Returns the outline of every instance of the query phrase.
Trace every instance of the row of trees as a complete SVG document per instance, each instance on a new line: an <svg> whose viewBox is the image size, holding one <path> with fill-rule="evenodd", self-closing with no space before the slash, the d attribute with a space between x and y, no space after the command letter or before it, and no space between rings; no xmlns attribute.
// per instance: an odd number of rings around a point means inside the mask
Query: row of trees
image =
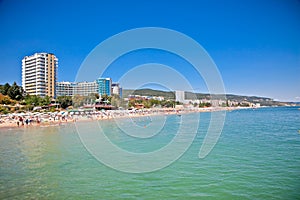
<svg viewBox="0 0 300 200"><path fill-rule="evenodd" d="M168 108L176 106L174 105L179 105L180 103L175 101L169 100L165 100L161 101L153 99L146 100L148 99L141 100L137 100L133 99L128 102L128 107L135 107L137 103L138 104L144 104L142 105L146 108L157 107L157 106L162 107L166 107Z"/></svg>
<svg viewBox="0 0 300 200"><path fill-rule="evenodd" d="M3 84L5 85L0 85L0 104L3 106L0 106L0 112L5 114L9 112L14 112L19 110L22 111L26 111L31 110L36 106L48 106L51 102L51 97L45 96L47 97L41 97L33 95L26 95L22 87L16 84L18 83L14 82L11 86L9 83Z"/></svg>
<svg viewBox="0 0 300 200"><path fill-rule="evenodd" d="M207 107L211 107L211 103L207 103L209 102L205 103L201 103L198 105L200 108ZM198 104L194 104L194 107L198 106L196 105Z"/></svg>
<svg viewBox="0 0 300 200"><path fill-rule="evenodd" d="M57 97L56 102L60 104L61 108L65 108L64 109L70 106L72 106L75 108L80 107L86 105L102 104L111 105L115 107L127 107L127 103L125 102L117 95L107 96L109 95L102 95L100 98L99 94L98 94L94 93L96 94L91 94L87 96L84 96L76 95L72 97L66 96L61 96Z"/></svg>
<svg viewBox="0 0 300 200"><path fill-rule="evenodd" d="M23 99L24 91L22 87L17 85L15 81L11 86L9 83L3 84L5 85L0 85L0 93L5 96L7 95L10 99L15 100L17 100L18 101Z"/></svg>
<svg viewBox="0 0 300 200"><path fill-rule="evenodd" d="M46 97L42 97L34 95L26 95L23 89L20 85L19 87L15 81L11 86L9 83L3 84L5 85L0 85L0 104L13 105L17 103L21 105L43 106L48 106L51 102L51 97L47 96ZM72 98L70 97L59 97L57 101L62 104L63 107L67 107L71 105L72 105Z"/></svg>
<svg viewBox="0 0 300 200"><path fill-rule="evenodd" d="M12 105L16 105L14 104L18 103L21 105L29 105L40 106L49 105L51 102L51 97L45 96L47 97L41 97L33 95L26 95L22 87L17 85L15 81L11 86L9 83L3 84L5 85L0 85L0 104Z"/></svg>

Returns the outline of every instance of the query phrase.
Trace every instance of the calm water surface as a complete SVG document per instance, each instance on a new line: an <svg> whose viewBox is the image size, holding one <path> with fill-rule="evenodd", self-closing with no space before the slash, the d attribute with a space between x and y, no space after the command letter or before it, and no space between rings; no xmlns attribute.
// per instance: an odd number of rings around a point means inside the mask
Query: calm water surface
<svg viewBox="0 0 300 200"><path fill-rule="evenodd" d="M209 123L210 113L201 113L197 137L189 149L181 158L171 165L159 171L141 174L130 174L117 171L107 167L96 160L84 147L80 141L74 125L70 124L61 126L12 129L0 129L0 199L300 199L300 109L294 108L268 108L231 111L227 113L225 125L221 137L212 152L204 159L199 159L198 154ZM121 133L112 121L100 122L102 127L111 135L107 136L116 144L127 150L140 152L152 150L161 147L170 141L176 132L179 121L179 116L168 116L163 132L153 139L136 141L132 138ZM136 119L138 124L147 123L147 119ZM86 122L87 132L90 126Z"/></svg>

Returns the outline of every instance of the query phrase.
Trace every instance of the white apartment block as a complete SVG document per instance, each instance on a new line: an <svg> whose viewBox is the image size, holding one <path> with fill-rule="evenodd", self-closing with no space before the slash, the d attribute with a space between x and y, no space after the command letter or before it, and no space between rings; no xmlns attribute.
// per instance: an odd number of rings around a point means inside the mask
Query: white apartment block
<svg viewBox="0 0 300 200"><path fill-rule="evenodd" d="M83 96L90 96L88 95L98 93L98 85L95 80L94 82L78 82L75 88L74 93L75 94Z"/></svg>
<svg viewBox="0 0 300 200"><path fill-rule="evenodd" d="M98 85L96 81L92 82L57 82L56 85L56 92L57 96L73 96L77 95L84 96L88 96L91 94L99 93L98 92Z"/></svg>
<svg viewBox="0 0 300 200"><path fill-rule="evenodd" d="M115 94L120 96L121 98L122 96L122 86L121 88L119 83L112 83L112 94Z"/></svg>
<svg viewBox="0 0 300 200"><path fill-rule="evenodd" d="M185 92L183 91L175 91L175 100L182 103L185 101Z"/></svg>
<svg viewBox="0 0 300 200"><path fill-rule="evenodd" d="M25 56L22 61L22 86L25 92L30 95L35 95L43 97L46 96L55 97L56 95L55 91L57 71L58 64L58 60L54 54L48 53L36 53L30 56Z"/></svg>
<svg viewBox="0 0 300 200"><path fill-rule="evenodd" d="M74 87L76 87L76 83L66 82L57 82L56 85L56 95L59 96L73 96L74 92Z"/></svg>

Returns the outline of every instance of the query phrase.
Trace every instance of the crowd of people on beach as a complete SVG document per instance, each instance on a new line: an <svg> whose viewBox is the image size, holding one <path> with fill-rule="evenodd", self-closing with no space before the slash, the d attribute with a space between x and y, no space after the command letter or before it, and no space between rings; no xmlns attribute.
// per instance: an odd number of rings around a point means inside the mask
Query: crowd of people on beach
<svg viewBox="0 0 300 200"><path fill-rule="evenodd" d="M83 110L71 111L49 112L41 113L43 112L33 112L19 113L15 113L4 115L0 115L0 127L18 127L37 126L42 124L47 125L60 124L68 122L84 121L93 120L101 120L117 118L136 117L154 115L160 115L179 114L194 112L209 112L221 110L228 110L228 108L215 108L193 109L188 110L184 109L162 108L158 109L151 109L129 110L103 110L99 111L97 110L87 111Z"/></svg>

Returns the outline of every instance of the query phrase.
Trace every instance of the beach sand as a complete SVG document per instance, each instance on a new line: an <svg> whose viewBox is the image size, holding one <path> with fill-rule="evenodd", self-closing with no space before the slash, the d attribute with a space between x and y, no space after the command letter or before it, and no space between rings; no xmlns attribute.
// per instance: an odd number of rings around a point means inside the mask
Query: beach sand
<svg viewBox="0 0 300 200"><path fill-rule="evenodd" d="M25 127L44 126L42 127L48 126L59 125L67 123L82 122L86 121L101 120L115 119L124 118L132 118L148 116L161 115L178 115L191 113L204 112L230 111L240 109L244 109L249 107L208 107L210 108L186 109L181 110L171 109L146 109L133 111L129 110L111 110L103 112L101 111L96 111L90 114L86 114L76 115L68 113L68 114L63 116L58 113L45 113L47 114L31 113L30 112L24 113L12 114L3 116L3 114L0 118L0 128L20 128ZM28 119L28 123L26 123L26 119ZM20 117L23 119L20 121Z"/></svg>

